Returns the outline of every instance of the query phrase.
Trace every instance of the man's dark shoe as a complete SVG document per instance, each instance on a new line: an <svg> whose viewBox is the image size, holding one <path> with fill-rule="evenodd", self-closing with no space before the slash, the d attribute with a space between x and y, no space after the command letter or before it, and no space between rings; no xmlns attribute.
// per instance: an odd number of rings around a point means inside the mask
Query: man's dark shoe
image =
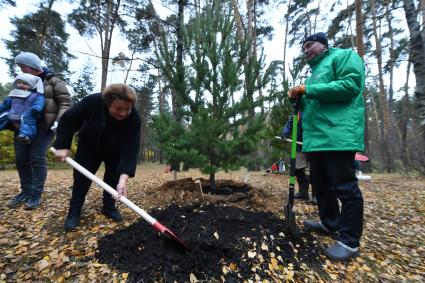
<svg viewBox="0 0 425 283"><path fill-rule="evenodd" d="M110 208L103 208L102 213L109 218L115 221L120 221L122 220L122 216L118 210L114 207Z"/></svg>
<svg viewBox="0 0 425 283"><path fill-rule="evenodd" d="M81 214L73 212L75 213L69 213L66 218L65 221L64 225L64 229L68 231L76 229L80 222L80 215Z"/></svg>
<svg viewBox="0 0 425 283"><path fill-rule="evenodd" d="M340 261L348 261L353 258L357 257L359 254L359 249L357 248L352 248L338 241L336 244L324 250L325 255L328 257L333 260Z"/></svg>
<svg viewBox="0 0 425 283"><path fill-rule="evenodd" d="M338 232L332 232L327 229L321 222L310 220L304 220L303 224L306 229L311 230L318 233L328 236L335 240L338 238L339 234Z"/></svg>
<svg viewBox="0 0 425 283"><path fill-rule="evenodd" d="M35 209L40 206L42 201L40 196L30 196L26 201L26 205L25 209L30 210Z"/></svg>
<svg viewBox="0 0 425 283"><path fill-rule="evenodd" d="M308 194L305 194L303 193L298 192L294 194L294 198L297 199L305 200L309 200L309 198Z"/></svg>
<svg viewBox="0 0 425 283"><path fill-rule="evenodd" d="M29 197L29 195L25 193L22 192L20 193L12 198L12 200L11 198L7 204L7 206L10 208L15 208L22 203L26 202Z"/></svg>
<svg viewBox="0 0 425 283"><path fill-rule="evenodd" d="M311 200L311 203L315 205L317 205L317 199L314 195Z"/></svg>

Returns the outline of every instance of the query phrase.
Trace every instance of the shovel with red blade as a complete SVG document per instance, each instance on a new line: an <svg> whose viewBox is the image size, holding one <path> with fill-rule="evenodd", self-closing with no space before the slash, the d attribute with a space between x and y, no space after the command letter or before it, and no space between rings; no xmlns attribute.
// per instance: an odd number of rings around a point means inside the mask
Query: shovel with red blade
<svg viewBox="0 0 425 283"><path fill-rule="evenodd" d="M117 190L115 190L103 181L83 167L71 158L67 157L65 161L75 169L113 196L113 197L117 198L119 197L119 200L126 205L132 210L139 215L152 226L158 232L166 236L174 241L186 250L190 250L190 248L184 241L180 239L169 229L163 225L150 215L127 198L125 196L118 196ZM52 147L49 149L54 153L56 153L56 149Z"/></svg>

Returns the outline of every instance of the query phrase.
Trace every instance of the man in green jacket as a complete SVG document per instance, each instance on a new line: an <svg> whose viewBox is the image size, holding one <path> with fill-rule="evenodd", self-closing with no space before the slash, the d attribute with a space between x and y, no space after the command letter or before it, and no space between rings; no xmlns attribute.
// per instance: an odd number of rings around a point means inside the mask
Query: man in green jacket
<svg viewBox="0 0 425 283"><path fill-rule="evenodd" d="M311 68L311 75L304 84L296 86L288 91L289 98L295 99L302 94L303 124L303 151L309 155L312 186L316 188L320 221L305 220L303 225L308 229L328 235L337 240L336 244L325 249L325 254L333 260L346 261L358 255L363 226L363 197L358 185L355 173L354 159L356 151L364 151L364 106L362 94L364 90L365 80L365 69L363 61L354 50L333 48L328 48L328 41L325 33L319 33L308 36L303 43L304 56ZM341 209L338 200L342 203Z"/></svg>

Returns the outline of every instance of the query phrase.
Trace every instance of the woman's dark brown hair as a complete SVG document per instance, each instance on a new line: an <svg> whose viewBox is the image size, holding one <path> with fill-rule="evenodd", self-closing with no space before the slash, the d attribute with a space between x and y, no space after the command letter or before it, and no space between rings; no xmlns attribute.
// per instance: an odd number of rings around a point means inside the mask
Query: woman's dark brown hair
<svg viewBox="0 0 425 283"><path fill-rule="evenodd" d="M136 96L135 92L132 88L127 85L123 84L112 84L108 86L107 86L102 93L102 97L105 104L109 107L114 100L122 100L130 102L134 105L136 101Z"/></svg>

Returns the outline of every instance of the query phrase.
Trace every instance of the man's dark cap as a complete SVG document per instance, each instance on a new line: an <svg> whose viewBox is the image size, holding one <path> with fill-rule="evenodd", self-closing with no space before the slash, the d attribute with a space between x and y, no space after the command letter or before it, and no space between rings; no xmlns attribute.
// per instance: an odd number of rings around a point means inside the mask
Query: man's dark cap
<svg viewBox="0 0 425 283"><path fill-rule="evenodd" d="M318 32L320 33L317 33L310 35L304 39L302 46L304 46L305 43L311 41L313 41L322 43L325 47L328 47L328 40L326 34L322 32Z"/></svg>

